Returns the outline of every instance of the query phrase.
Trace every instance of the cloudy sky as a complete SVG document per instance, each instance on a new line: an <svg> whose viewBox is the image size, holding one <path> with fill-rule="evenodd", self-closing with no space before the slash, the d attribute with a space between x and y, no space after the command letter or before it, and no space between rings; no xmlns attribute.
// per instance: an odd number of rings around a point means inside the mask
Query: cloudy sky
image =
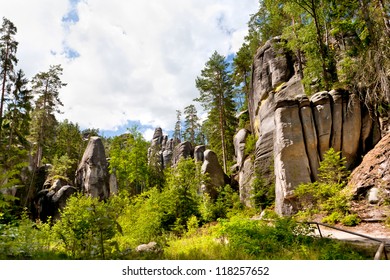
<svg viewBox="0 0 390 280"><path fill-rule="evenodd" d="M47 71L50 65L61 64L64 69L62 80L68 84L60 93L60 97L64 104L63 113L58 119L66 118L84 128L98 128L108 136L122 131L136 123L140 125L146 139L150 139L155 127L160 126L165 131L173 130L176 119L176 110L183 110L186 105L195 104L193 100L199 94L195 86L195 80L208 59L215 50L227 57L235 53L241 45L246 34L249 15L255 13L258 6L258 0L83 0L0 0L0 16L5 17L12 21L18 29L16 39L19 43L17 56L19 60L18 67L23 69L29 78L42 71Z"/></svg>

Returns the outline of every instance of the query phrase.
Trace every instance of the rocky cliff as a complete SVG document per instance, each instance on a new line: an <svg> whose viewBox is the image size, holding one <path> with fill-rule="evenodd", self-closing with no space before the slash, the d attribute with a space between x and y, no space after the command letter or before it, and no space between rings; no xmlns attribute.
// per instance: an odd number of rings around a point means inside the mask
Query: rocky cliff
<svg viewBox="0 0 390 280"><path fill-rule="evenodd" d="M346 157L348 168L352 169L361 161L361 157L369 151L381 138L378 119L369 114L369 110L360 101L356 95L343 90L321 91L309 97L305 95L304 89L293 56L278 46L279 39L274 39L269 41L257 51L252 68L251 92L248 98L250 119L252 131L258 138L252 166L243 164L245 160L241 159L240 173L250 173L246 168L251 169L255 176L265 178L270 182L274 181L276 198L275 205L277 213L283 215L290 215L297 211L295 203L294 190L299 184L315 181L317 177L317 170L324 153L331 147L342 152L342 156ZM247 205L251 187L250 180L240 180L241 197Z"/></svg>

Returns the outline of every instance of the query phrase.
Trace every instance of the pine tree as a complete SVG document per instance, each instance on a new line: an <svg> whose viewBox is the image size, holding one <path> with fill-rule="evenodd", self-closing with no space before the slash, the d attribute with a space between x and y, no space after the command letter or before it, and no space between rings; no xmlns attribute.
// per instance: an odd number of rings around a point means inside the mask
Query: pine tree
<svg viewBox="0 0 390 280"><path fill-rule="evenodd" d="M178 141L180 143L182 137L181 119L181 114L182 114L180 110L176 110L176 116L177 120L175 124L175 126L173 138L175 142Z"/></svg>
<svg viewBox="0 0 390 280"><path fill-rule="evenodd" d="M31 116L30 116L32 108L32 96L31 91L27 87L29 81L26 79L23 71L19 70L16 75L12 80L12 83L9 87L9 94L7 110L5 114L3 123L5 131L3 131L3 135L7 137L7 150L12 149L13 145L20 145L26 148L28 147L28 143L27 138L29 131Z"/></svg>
<svg viewBox="0 0 390 280"><path fill-rule="evenodd" d="M185 119L184 124L185 122L185 129L183 135L185 141L189 141L193 145L200 144L196 142L198 141L197 136L198 136L200 127L199 122L199 117L197 116L197 112L196 107L192 104L184 108L184 113Z"/></svg>
<svg viewBox="0 0 390 280"><path fill-rule="evenodd" d="M204 109L208 111L208 119L205 126L207 130L205 134L208 138L208 142L218 155L222 156L222 161L225 174L227 171L227 164L230 159L232 154L234 154L233 150L232 141L234 133L234 128L237 121L235 118L235 103L233 99L233 83L228 71L229 64L225 61L225 57L219 54L215 51L208 61L206 63L205 67L201 72L201 76L196 78L196 86L200 92L200 97L194 100L200 102Z"/></svg>
<svg viewBox="0 0 390 280"><path fill-rule="evenodd" d="M63 106L63 105L59 98L59 90L66 84L61 81L60 77L62 74L63 68L59 65L50 66L49 72L41 72L34 76L32 80L32 89L37 98L32 116L32 122L31 137L35 147L35 164L38 168L41 164L44 153L49 156L49 152L54 142L55 132L57 121L55 117L55 113L60 113L59 106Z"/></svg>
<svg viewBox="0 0 390 280"><path fill-rule="evenodd" d="M15 41L14 37L17 31L17 29L13 23L9 20L3 17L3 23L0 29L0 65L1 73L0 71L1 89L0 112L0 138L2 138L1 133L4 109L6 97L7 86L10 81L13 77L15 67L18 61L15 55L17 50L18 42Z"/></svg>

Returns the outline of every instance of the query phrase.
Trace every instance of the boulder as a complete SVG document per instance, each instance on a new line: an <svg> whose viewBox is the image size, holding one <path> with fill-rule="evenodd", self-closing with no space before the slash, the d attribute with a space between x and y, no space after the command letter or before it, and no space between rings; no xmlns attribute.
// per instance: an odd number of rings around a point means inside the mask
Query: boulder
<svg viewBox="0 0 390 280"><path fill-rule="evenodd" d="M99 137L91 137L91 138L85 151L81 161L77 169L75 179L76 186L84 193L93 197L96 197L103 200L108 198L110 194L108 164L105 153L104 145Z"/></svg>
<svg viewBox="0 0 390 280"><path fill-rule="evenodd" d="M60 211L64 209L66 205L66 202L70 196L77 192L76 188L67 184L65 180L58 179L53 181L49 187L39 191L37 195L35 200L38 217L42 222L47 222L48 218L51 217L53 221L60 219ZM50 182L49 180L45 184L47 187Z"/></svg>
<svg viewBox="0 0 390 280"><path fill-rule="evenodd" d="M371 204L377 204L379 201L379 188L375 187L374 187L370 189L368 195L368 202Z"/></svg>
<svg viewBox="0 0 390 280"><path fill-rule="evenodd" d="M208 180L202 184L201 189L203 193L208 193L212 199L216 199L218 194L218 187L223 187L225 184L225 174L218 160L217 156L214 152L210 150L206 150L204 153L204 161L201 168L201 173L208 175Z"/></svg>
<svg viewBox="0 0 390 280"><path fill-rule="evenodd" d="M137 246L135 250L140 253L144 253L157 252L161 251L161 249L156 242L150 242L147 244L142 244L138 246Z"/></svg>
<svg viewBox="0 0 390 280"><path fill-rule="evenodd" d="M195 162L203 162L204 160L204 153L206 149L206 146L204 145L198 145L200 146L196 146L194 150L194 156Z"/></svg>
<svg viewBox="0 0 390 280"><path fill-rule="evenodd" d="M244 128L242 129L241 129L234 135L233 142L235 151L236 161L239 168L242 166L245 156L245 147L246 139L248 135L249 131Z"/></svg>
<svg viewBox="0 0 390 280"><path fill-rule="evenodd" d="M176 166L181 158L185 158L192 157L193 151L192 145L189 141L185 141L176 145L173 151L172 160L172 165L175 166Z"/></svg>

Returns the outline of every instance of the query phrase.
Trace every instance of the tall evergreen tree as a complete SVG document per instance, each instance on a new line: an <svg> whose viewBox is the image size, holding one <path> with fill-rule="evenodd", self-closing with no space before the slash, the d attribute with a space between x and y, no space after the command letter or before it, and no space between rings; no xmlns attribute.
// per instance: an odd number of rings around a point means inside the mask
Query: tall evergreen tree
<svg viewBox="0 0 390 280"><path fill-rule="evenodd" d="M173 137L174 141L176 141L180 142L182 137L181 116L182 114L180 110L176 110L176 116L177 120L175 124L174 134Z"/></svg>
<svg viewBox="0 0 390 280"><path fill-rule="evenodd" d="M185 121L184 119L185 129L183 135L185 141L189 141L193 145L199 144L197 142L197 136L199 132L200 125L199 124L199 116L198 118L196 107L192 104L184 108L184 113Z"/></svg>
<svg viewBox="0 0 390 280"><path fill-rule="evenodd" d="M32 116L32 122L31 137L35 147L35 164L38 168L41 164L44 153L49 157L48 153L54 142L55 132L55 128L57 124L55 113L60 113L59 106L63 106L62 102L60 101L59 94L60 89L67 84L62 82L60 78L63 70L61 65L54 65L46 72L41 72L34 76L32 80L32 89L37 98Z"/></svg>
<svg viewBox="0 0 390 280"><path fill-rule="evenodd" d="M6 97L7 85L13 77L14 73L14 69L17 63L16 53L18 44L19 43L15 41L14 37L17 31L17 29L13 23L9 20L3 17L3 22L0 31L0 71L1 89L0 112L0 138L2 138L1 133L2 126L1 126L3 118L4 108Z"/></svg>
<svg viewBox="0 0 390 280"><path fill-rule="evenodd" d="M235 125L236 125L234 96L233 91L233 82L228 70L229 65L226 61L224 56L215 51L206 63L205 67L201 72L201 76L196 78L196 86L200 92L200 97L194 100L200 102L204 109L208 111L207 129L206 134L209 143L216 153L222 156L222 161L225 174L227 171L227 164L234 154L232 145Z"/></svg>
<svg viewBox="0 0 390 280"><path fill-rule="evenodd" d="M31 90L27 88L28 80L22 70L19 70L16 75L12 80L13 83L8 87L9 91L8 98L8 103L7 110L5 114L3 123L5 128L8 130L3 132L4 136L8 137L7 141L7 145L8 149L11 149L13 145L21 145L26 148L28 147L27 141L27 137L29 133L30 122L31 118L32 102L32 98Z"/></svg>

